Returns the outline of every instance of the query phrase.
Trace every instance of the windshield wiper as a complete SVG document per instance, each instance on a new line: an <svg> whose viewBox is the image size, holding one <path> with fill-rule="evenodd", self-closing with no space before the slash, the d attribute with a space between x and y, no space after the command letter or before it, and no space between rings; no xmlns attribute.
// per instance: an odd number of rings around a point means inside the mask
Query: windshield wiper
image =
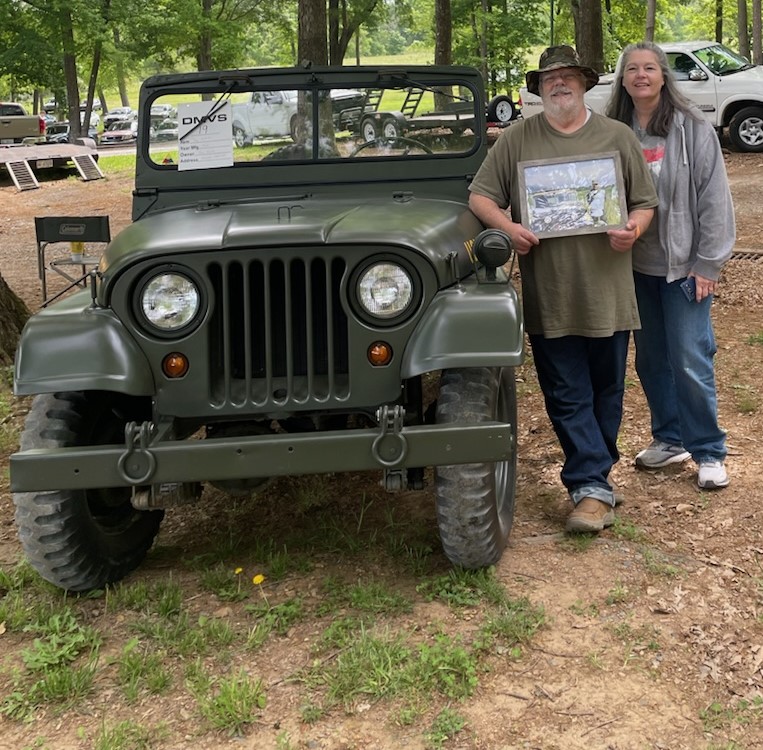
<svg viewBox="0 0 763 750"><path fill-rule="evenodd" d="M210 118L214 115L229 101L231 93L236 88L239 81L234 79L224 93L223 91L217 99L213 101L209 111L189 130L179 138L180 142L184 140L198 129L204 121Z"/></svg>

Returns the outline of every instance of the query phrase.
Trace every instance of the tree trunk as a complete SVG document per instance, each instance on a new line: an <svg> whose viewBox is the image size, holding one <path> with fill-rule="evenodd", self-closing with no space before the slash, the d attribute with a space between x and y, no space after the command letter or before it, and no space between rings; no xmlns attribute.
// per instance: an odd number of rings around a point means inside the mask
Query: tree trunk
<svg viewBox="0 0 763 750"><path fill-rule="evenodd" d="M435 65L450 65L452 61L452 29L451 0L435 0L435 15L434 19L435 25L435 40L434 61ZM434 96L436 109L442 110L450 99L441 92L436 92Z"/></svg>
<svg viewBox="0 0 763 750"><path fill-rule="evenodd" d="M325 0L299 0L298 11L298 54L300 65L308 66L315 65L326 65L328 61L327 17ZM330 98L326 97L319 108L319 142L327 148L331 147L335 140ZM300 92L298 96L298 117L302 123L312 121L307 114L307 104L304 93ZM302 143L313 139L313 133L298 125L297 130L297 142Z"/></svg>
<svg viewBox="0 0 763 750"><path fill-rule="evenodd" d="M738 16L737 20L739 47L739 53L749 60L750 58L750 44L748 32L747 0L737 0Z"/></svg>
<svg viewBox="0 0 763 750"><path fill-rule="evenodd" d="M715 41L722 44L723 38L723 0L715 0Z"/></svg>
<svg viewBox="0 0 763 750"><path fill-rule="evenodd" d="M761 0L752 0L753 30L753 53L752 62L757 65L763 64L763 54L761 12Z"/></svg>
<svg viewBox="0 0 763 750"><path fill-rule="evenodd" d="M325 65L328 61L327 28L327 17L325 0L299 0L298 15L298 56L300 65Z"/></svg>
<svg viewBox="0 0 763 750"><path fill-rule="evenodd" d="M25 304L9 287L0 274L0 365L8 366L13 363L15 352L22 329L31 314Z"/></svg>
<svg viewBox="0 0 763 750"><path fill-rule="evenodd" d="M646 22L645 33L645 39L648 41L654 41L654 35L656 19L656 0L647 0Z"/></svg>
<svg viewBox="0 0 763 750"><path fill-rule="evenodd" d="M581 58L581 62L597 71L604 71L602 15L601 0L580 0L579 4L578 13L575 18L577 50Z"/></svg>
<svg viewBox="0 0 763 750"><path fill-rule="evenodd" d="M209 20L211 17L213 0L202 0L202 14L204 21L200 32L197 55L197 70L201 71L213 69L212 51L212 33L209 27Z"/></svg>
<svg viewBox="0 0 763 750"><path fill-rule="evenodd" d="M341 62L337 62L339 43L339 0L328 0L328 10L327 14L328 26L328 60L331 65L341 64Z"/></svg>
<svg viewBox="0 0 763 750"><path fill-rule="evenodd" d="M63 67L67 94L68 114L70 133L72 137L77 138L81 136L80 116L80 103L76 64L76 56L72 17L70 8L62 4L59 13L59 18L63 50Z"/></svg>
<svg viewBox="0 0 763 750"><path fill-rule="evenodd" d="M125 74L121 50L121 40L119 30L115 27L113 31L114 46L116 51L116 59L115 64L116 74L121 106L125 107L130 106Z"/></svg>

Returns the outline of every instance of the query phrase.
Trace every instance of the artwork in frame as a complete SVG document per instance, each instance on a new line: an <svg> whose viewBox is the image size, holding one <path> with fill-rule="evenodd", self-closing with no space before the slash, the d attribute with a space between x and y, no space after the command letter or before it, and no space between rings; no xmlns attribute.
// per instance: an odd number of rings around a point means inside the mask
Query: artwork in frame
<svg viewBox="0 0 763 750"><path fill-rule="evenodd" d="M627 210L619 151L568 158L553 158L519 162L519 183L522 199L520 205L521 223L541 238L597 233L623 227L627 221Z"/></svg>

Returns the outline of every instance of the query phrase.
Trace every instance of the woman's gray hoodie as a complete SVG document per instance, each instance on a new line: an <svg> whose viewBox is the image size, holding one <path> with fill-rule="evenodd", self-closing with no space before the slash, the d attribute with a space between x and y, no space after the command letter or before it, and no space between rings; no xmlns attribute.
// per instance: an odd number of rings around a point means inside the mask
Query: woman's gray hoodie
<svg viewBox="0 0 763 750"><path fill-rule="evenodd" d="M735 226L734 209L719 140L712 126L696 111L696 119L676 110L673 124L666 139L665 153L657 189L659 201L656 217L661 246L667 260L668 269L666 280L670 283L691 273L717 281L723 265L731 255L735 240Z"/></svg>

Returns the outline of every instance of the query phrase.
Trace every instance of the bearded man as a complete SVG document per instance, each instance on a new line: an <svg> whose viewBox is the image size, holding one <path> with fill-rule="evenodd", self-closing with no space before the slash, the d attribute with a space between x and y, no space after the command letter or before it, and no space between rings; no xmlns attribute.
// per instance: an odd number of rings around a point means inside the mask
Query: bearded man
<svg viewBox="0 0 763 750"><path fill-rule="evenodd" d="M627 349L631 330L640 328L631 264L631 247L650 222L658 201L639 143L629 127L591 111L584 103L584 94L598 82L598 73L581 63L576 51L568 45L548 47L541 55L538 69L526 73L528 91L542 97L544 112L509 126L495 143L471 184L470 208L485 225L507 232L519 257L525 323L547 412L566 458L560 476L574 507L565 524L569 532L597 532L614 523L615 494L608 475L619 458L616 442L622 416ZM519 186L519 171L525 162L547 159L583 162L600 153L614 154L620 159L628 216L621 226L540 239L521 221L520 204L525 198Z"/></svg>

